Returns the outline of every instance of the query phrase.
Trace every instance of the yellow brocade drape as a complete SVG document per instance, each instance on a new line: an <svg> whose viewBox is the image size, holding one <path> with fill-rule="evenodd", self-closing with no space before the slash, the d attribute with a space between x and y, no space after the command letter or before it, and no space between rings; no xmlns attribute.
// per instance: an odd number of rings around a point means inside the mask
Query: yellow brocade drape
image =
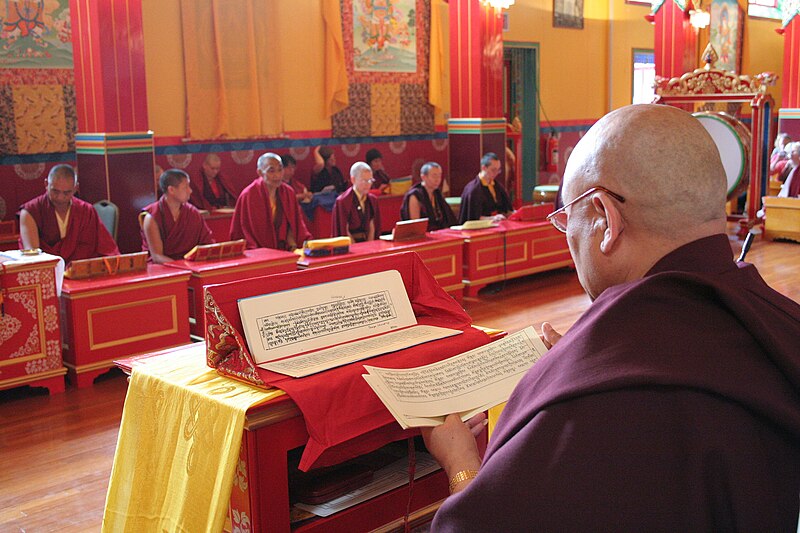
<svg viewBox="0 0 800 533"><path fill-rule="evenodd" d="M325 49L324 53L325 63L325 116L330 116L340 111L349 105L349 85L346 68L342 26L341 8L339 0L322 0L322 10L325 32Z"/></svg>
<svg viewBox="0 0 800 533"><path fill-rule="evenodd" d="M269 0L181 0L181 7L187 106L187 133L191 138L208 139L221 137L244 138L278 134L283 130L279 76L281 72L276 2Z"/></svg>
<svg viewBox="0 0 800 533"><path fill-rule="evenodd" d="M444 60L444 47L442 31L442 24L440 6L440 0L431 0L430 28L429 73L428 101L440 114L443 110L444 104L444 85L443 78L445 65Z"/></svg>
<svg viewBox="0 0 800 533"><path fill-rule="evenodd" d="M122 418L101 531L108 532L131 531L220 532L225 520L241 443L245 413L249 407L283 394L276 390L262 390L224 377L207 367L203 358L174 357L170 355L151 358L147 363L134 368Z"/></svg>

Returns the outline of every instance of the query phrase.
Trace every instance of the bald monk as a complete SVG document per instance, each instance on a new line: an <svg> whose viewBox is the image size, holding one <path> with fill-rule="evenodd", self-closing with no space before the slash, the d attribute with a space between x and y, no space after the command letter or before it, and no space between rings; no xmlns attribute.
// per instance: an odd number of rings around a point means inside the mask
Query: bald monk
<svg viewBox="0 0 800 533"><path fill-rule="evenodd" d="M240 192L232 182L221 173L221 161L218 155L214 153L209 153L204 160L198 180L193 184L190 202L199 209L211 210L229 207L233 207Z"/></svg>
<svg viewBox="0 0 800 533"><path fill-rule="evenodd" d="M377 199L369 194L373 179L372 169L364 162L355 162L350 170L351 187L337 197L334 206L332 218L332 236L349 236L355 242L361 242L378 239L381 231L380 216Z"/></svg>
<svg viewBox="0 0 800 533"><path fill-rule="evenodd" d="M735 263L726 232L726 177L715 142L692 115L668 106L638 105L618 109L598 121L577 144L567 165L563 187L564 207L551 215L551 222L565 232L580 281L594 303L562 338L545 322L541 333L552 349L522 378L500 418L481 462L472 436L483 428L482 415L465 423L452 414L437 428L422 429L426 444L450 476L453 495L444 502L434 520L431 531L796 531L800 498L800 306L767 286L753 265Z"/></svg>
<svg viewBox="0 0 800 533"><path fill-rule="evenodd" d="M440 188L442 181L442 168L437 162L427 162L420 169L421 182L411 187L404 196L401 208L401 219L406 220L422 218L428 218L428 232L449 227L456 224L455 216L443 195Z"/></svg>
<svg viewBox="0 0 800 533"><path fill-rule="evenodd" d="M257 164L259 177L244 189L237 201L231 224L231 239L245 239L247 248L269 248L290 251L302 246L303 242L311 237L305 225L301 211L296 198L294 189L283 181L283 167L281 157L273 153L266 153L259 157Z"/></svg>
<svg viewBox="0 0 800 533"><path fill-rule="evenodd" d="M215 242L209 229L199 210L189 203L189 198L192 193L189 175L178 169L170 169L160 174L159 183L162 194L158 201L148 205L143 210L145 214L141 230L143 251L149 251L152 262L160 264L183 258L184 255L197 245L211 244Z"/></svg>
<svg viewBox="0 0 800 533"><path fill-rule="evenodd" d="M19 213L20 229L19 245L21 249L31 249L40 248L43 252L61 256L66 263L76 260L115 255L120 253L115 241L101 221L92 205L79 199L74 196L78 186L77 175L71 166L64 164L52 167L45 181L47 192L22 205Z"/></svg>

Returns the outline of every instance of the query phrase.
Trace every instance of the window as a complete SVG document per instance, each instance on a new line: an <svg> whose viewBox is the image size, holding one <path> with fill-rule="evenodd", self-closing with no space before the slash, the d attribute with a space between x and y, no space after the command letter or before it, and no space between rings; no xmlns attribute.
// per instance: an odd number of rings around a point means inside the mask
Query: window
<svg viewBox="0 0 800 533"><path fill-rule="evenodd" d="M786 0L749 0L748 5L748 15L754 17L767 18L779 20L782 20L781 5L782 4L786 3Z"/></svg>
<svg viewBox="0 0 800 533"><path fill-rule="evenodd" d="M655 97L655 91L654 87L655 77L655 66L654 51L650 50L633 49L633 76L632 99L632 104L645 103L652 103Z"/></svg>

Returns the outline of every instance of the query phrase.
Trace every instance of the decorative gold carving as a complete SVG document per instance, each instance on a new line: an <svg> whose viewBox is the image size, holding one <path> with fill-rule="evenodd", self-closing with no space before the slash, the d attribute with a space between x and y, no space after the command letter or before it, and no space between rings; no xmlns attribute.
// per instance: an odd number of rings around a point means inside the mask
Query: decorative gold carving
<svg viewBox="0 0 800 533"><path fill-rule="evenodd" d="M656 94L662 96L676 96L722 94L741 94L766 93L768 87L774 85L777 80L777 75L771 72L762 73L752 77L745 75L738 75L734 72L713 68L719 56L713 46L709 42L702 56L706 66L684 74L682 76L669 79L657 76L655 82Z"/></svg>

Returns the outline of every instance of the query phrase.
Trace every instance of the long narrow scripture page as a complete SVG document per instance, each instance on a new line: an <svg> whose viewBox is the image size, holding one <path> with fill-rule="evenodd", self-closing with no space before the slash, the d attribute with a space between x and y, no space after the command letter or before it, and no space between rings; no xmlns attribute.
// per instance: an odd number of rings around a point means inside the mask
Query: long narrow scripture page
<svg viewBox="0 0 800 533"><path fill-rule="evenodd" d="M370 357L461 333L457 330L418 325L399 271L392 270L239 300L238 304L248 345L257 364L266 369L295 377L301 377Z"/></svg>
<svg viewBox="0 0 800 533"><path fill-rule="evenodd" d="M459 413L463 419L506 401L523 375L547 350L532 327L528 328L478 348L430 365L401 370L380 368L364 365L368 373L364 378L403 427L433 426L442 423L444 416L450 413Z"/></svg>

